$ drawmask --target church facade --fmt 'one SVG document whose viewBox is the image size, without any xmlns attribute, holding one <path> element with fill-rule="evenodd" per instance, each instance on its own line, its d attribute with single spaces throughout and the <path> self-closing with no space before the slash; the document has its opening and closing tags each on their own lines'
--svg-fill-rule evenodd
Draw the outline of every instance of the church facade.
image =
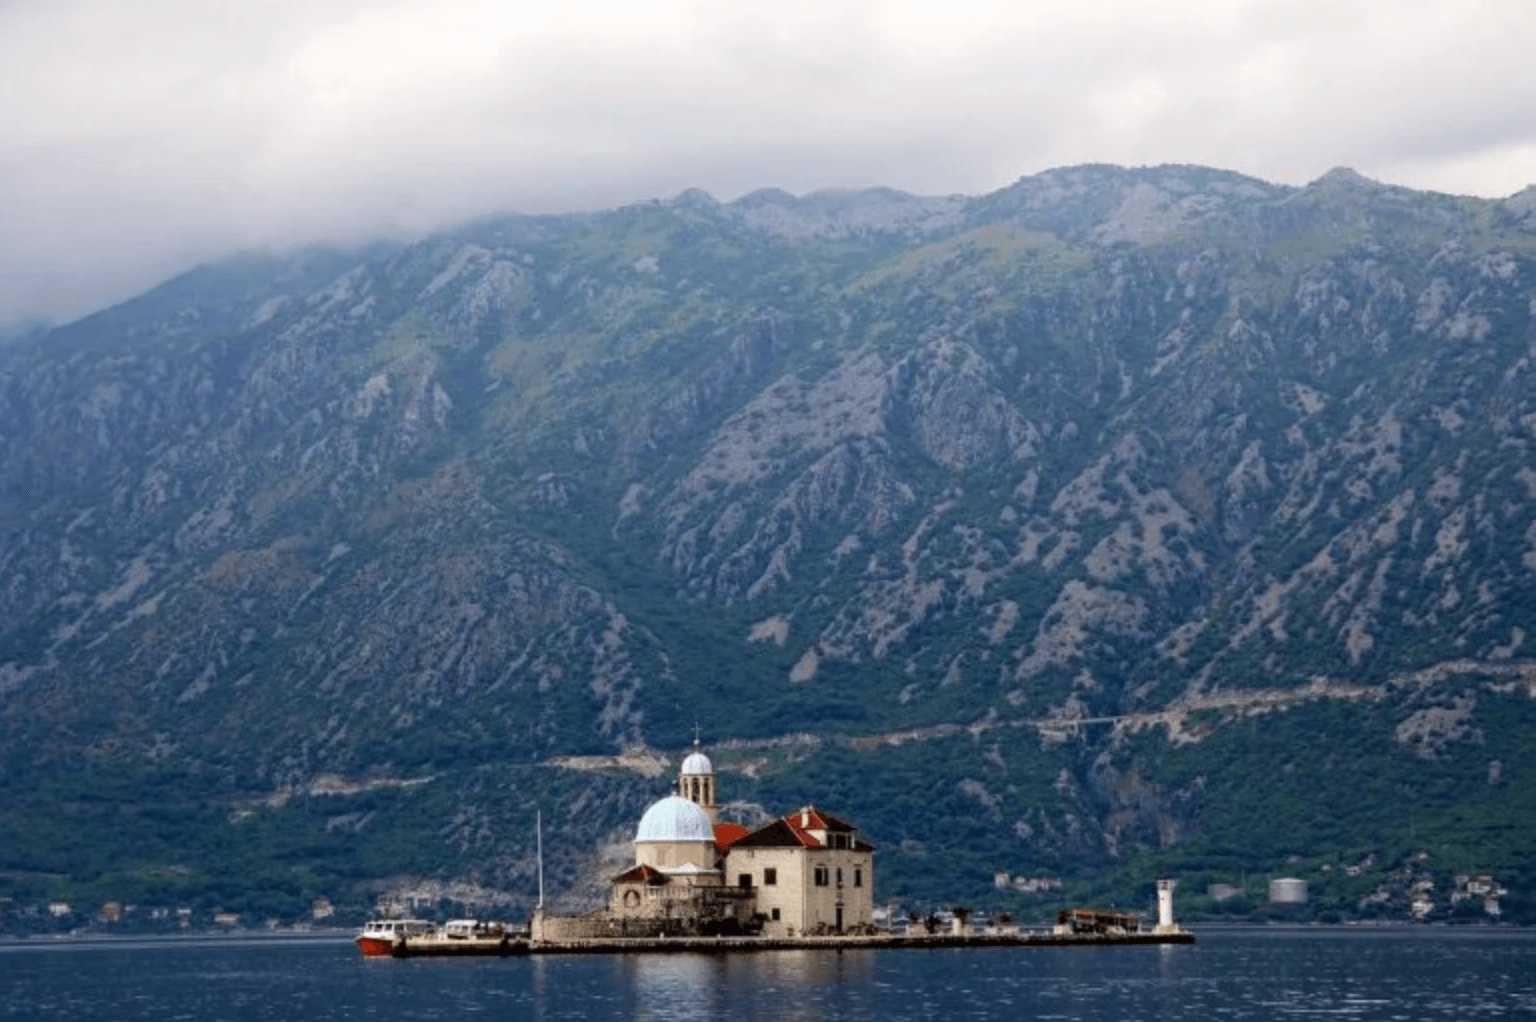
<svg viewBox="0 0 1536 1022">
<path fill-rule="evenodd" d="M 719 821 L 715 772 L 709 758 L 697 749 L 682 762 L 674 793 L 649 807 L 636 828 L 634 866 L 613 879 L 608 913 L 623 933 L 759 933 L 767 937 L 857 932 L 873 925 L 873 846 L 862 840 L 851 824 L 809 804 L 755 829 Z"/>
</svg>

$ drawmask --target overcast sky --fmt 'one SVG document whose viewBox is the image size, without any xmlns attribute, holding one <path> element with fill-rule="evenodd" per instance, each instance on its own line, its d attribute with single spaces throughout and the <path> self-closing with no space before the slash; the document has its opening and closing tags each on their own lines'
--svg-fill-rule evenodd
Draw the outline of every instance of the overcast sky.
<svg viewBox="0 0 1536 1022">
<path fill-rule="evenodd" d="M 796 191 L 880 184 L 924 194 L 982 193 L 1051 167 L 1082 162 L 1207 164 L 1298 185 L 1342 164 L 1396 185 L 1495 197 L 1536 181 L 1536 3 L 1531 0 L 774 0 L 0 0 L 0 328 L 29 317 L 68 318 L 137 292 L 198 261 L 247 248 L 420 232 L 494 210 L 531 212 L 602 208 L 701 186 L 724 200 L 765 185 Z"/>
</svg>

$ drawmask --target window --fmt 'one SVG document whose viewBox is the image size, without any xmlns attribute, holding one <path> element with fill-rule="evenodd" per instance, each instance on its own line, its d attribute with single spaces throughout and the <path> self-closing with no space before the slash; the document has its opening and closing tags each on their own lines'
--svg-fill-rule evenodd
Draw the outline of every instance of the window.
<svg viewBox="0 0 1536 1022">
<path fill-rule="evenodd" d="M 763 885 L 768 886 L 776 885 L 777 873 L 776 868 L 764 868 Z"/>
<path fill-rule="evenodd" d="M 781 917 L 780 913 L 781 909 L 776 907 L 771 909 L 771 919 L 774 921 L 779 921 Z"/>
<path fill-rule="evenodd" d="M 743 873 L 738 875 L 738 885 L 740 888 L 749 889 L 752 885 L 752 878 L 750 873 Z"/>
<path fill-rule="evenodd" d="M 816 866 L 814 872 L 814 885 L 820 887 L 828 886 L 829 880 L 829 869 L 825 866 Z"/>
<path fill-rule="evenodd" d="M 862 872 L 861 868 L 854 868 L 854 875 L 853 886 L 856 888 L 862 887 Z"/>
<path fill-rule="evenodd" d="M 844 879 L 843 878 L 843 871 L 841 867 L 838 867 L 836 871 L 836 883 L 839 888 L 843 886 Z"/>
</svg>

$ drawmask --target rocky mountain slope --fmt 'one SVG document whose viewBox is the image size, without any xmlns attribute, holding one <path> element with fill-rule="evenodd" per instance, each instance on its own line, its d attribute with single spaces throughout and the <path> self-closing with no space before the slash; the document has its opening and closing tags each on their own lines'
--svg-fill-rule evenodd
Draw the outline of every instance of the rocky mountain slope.
<svg viewBox="0 0 1536 1022">
<path fill-rule="evenodd" d="M 1239 871 L 1309 870 L 1337 906 L 1406 905 L 1404 861 L 1517 875 L 1536 824 L 1530 801 L 1536 685 L 1536 190 L 1495 202 L 1397 190 L 1340 169 L 1299 190 L 1198 167 L 1049 171 L 982 198 L 764 191 L 724 205 L 699 192 L 594 215 L 496 218 L 411 245 L 242 259 L 198 269 L 124 305 L 0 352 L 0 882 L 22 899 L 63 892 L 298 914 L 313 896 L 363 902 L 387 884 L 459 884 L 479 898 L 530 896 L 533 810 L 552 816 L 557 877 L 576 885 L 587 850 L 616 839 L 666 783 L 655 756 L 683 747 L 698 720 L 746 813 L 814 799 L 857 820 L 881 849 L 880 896 L 978 898 L 997 872 L 1087 879 L 1156 866 L 1221 881 Z"/>
</svg>

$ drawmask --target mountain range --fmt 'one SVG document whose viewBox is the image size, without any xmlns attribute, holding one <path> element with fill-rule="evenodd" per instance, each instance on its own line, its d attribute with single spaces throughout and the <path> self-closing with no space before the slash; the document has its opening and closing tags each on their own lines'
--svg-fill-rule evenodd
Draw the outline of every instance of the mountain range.
<svg viewBox="0 0 1536 1022">
<path fill-rule="evenodd" d="M 1069 895 L 1144 900 L 1159 873 L 1183 877 L 1192 912 L 1258 911 L 1265 875 L 1307 878 L 1316 910 L 1344 916 L 1453 914 L 1456 875 L 1490 874 L 1507 889 L 1504 917 L 1536 916 L 1536 398 L 1536 187 L 1499 202 L 1406 190 L 1338 169 L 1299 189 L 1198 166 L 1049 170 L 982 197 L 763 190 L 725 204 L 698 190 L 598 214 L 493 217 L 415 242 L 246 256 L 200 267 L 124 304 L 0 350 L 0 908 L 63 898 L 300 919 L 321 899 L 358 915 L 385 895 L 526 907 L 535 895 L 535 819 L 543 818 L 550 883 L 573 904 L 594 895 L 699 726 L 731 815 L 750 822 L 813 801 L 855 822 L 878 849 L 876 897 L 914 904 L 995 903 L 1024 911 Z"/>
</svg>

